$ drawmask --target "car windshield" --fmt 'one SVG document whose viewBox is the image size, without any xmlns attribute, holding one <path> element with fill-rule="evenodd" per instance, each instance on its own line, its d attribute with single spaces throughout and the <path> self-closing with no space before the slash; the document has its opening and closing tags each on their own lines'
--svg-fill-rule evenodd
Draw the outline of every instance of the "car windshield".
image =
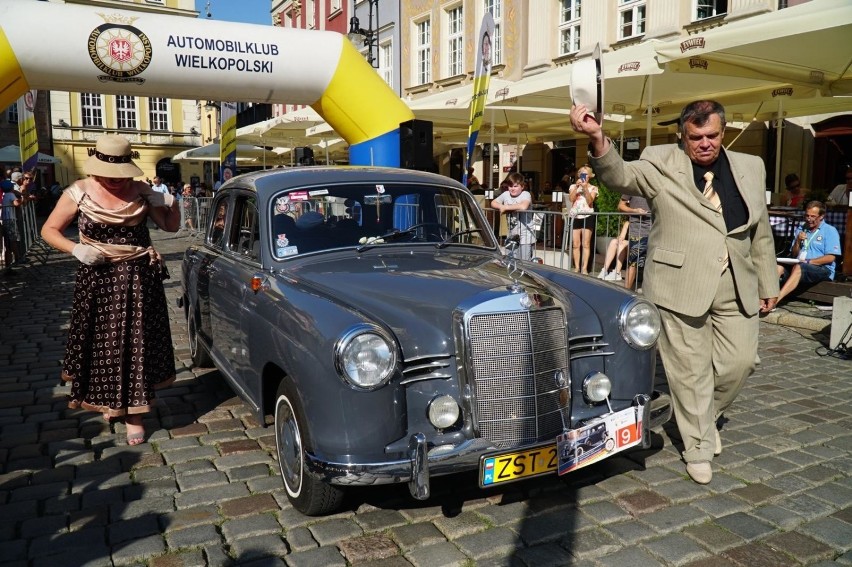
<svg viewBox="0 0 852 567">
<path fill-rule="evenodd" d="M 451 187 L 409 184 L 349 184 L 296 189 L 282 192 L 271 199 L 271 228 L 272 252 L 277 259 L 315 252 L 351 247 L 361 251 L 377 246 L 419 245 L 432 246 L 460 245 L 492 248 L 495 244 L 491 228 L 484 221 L 475 204 L 467 194 Z"/>
</svg>

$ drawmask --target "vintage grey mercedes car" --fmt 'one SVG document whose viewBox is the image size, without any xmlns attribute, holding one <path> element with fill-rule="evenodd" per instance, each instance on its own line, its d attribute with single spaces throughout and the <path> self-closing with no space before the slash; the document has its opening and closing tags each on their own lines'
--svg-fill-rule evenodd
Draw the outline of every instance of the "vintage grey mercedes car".
<svg viewBox="0 0 852 567">
<path fill-rule="evenodd" d="M 204 241 L 187 249 L 183 263 L 183 294 L 178 303 L 186 313 L 192 359 L 199 366 L 214 364 L 262 422 L 272 413 L 281 473 L 292 505 L 307 515 L 326 514 L 338 507 L 345 487 L 407 482 L 414 498 L 429 498 L 430 477 L 477 469 L 481 488 L 557 471 L 559 464 L 558 440 L 604 426 L 615 442 L 601 458 L 634 445 L 649 446 L 650 428 L 670 418 L 668 396 L 654 394 L 655 347 L 660 328 L 658 312 L 647 300 L 605 282 L 536 263 L 518 261 L 504 252 L 473 196 L 459 183 L 440 175 L 397 169 L 358 167 L 314 167 L 273 170 L 236 177 L 214 195 Z"/>
</svg>

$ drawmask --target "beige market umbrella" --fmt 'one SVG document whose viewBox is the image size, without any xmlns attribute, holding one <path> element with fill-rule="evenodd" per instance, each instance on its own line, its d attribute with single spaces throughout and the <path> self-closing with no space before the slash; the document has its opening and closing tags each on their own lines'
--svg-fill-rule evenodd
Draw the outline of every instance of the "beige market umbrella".
<svg viewBox="0 0 852 567">
<path fill-rule="evenodd" d="M 172 157 L 172 161 L 220 161 L 220 147 L 218 143 L 214 143 L 203 146 L 188 149 L 180 152 Z M 276 155 L 273 151 L 261 147 L 245 144 L 238 144 L 237 149 L 237 161 L 240 163 L 252 162 L 258 158 L 273 157 Z"/>
<path fill-rule="evenodd" d="M 312 108 L 303 108 L 295 111 L 275 117 L 265 121 L 245 126 L 237 129 L 236 136 L 238 142 L 263 146 L 287 146 L 291 140 L 304 137 L 306 129 L 325 122 Z"/>
<path fill-rule="evenodd" d="M 696 33 L 686 38 L 660 43 L 657 47 L 658 60 L 676 73 L 690 75 L 686 82 L 703 75 L 749 78 L 818 88 L 826 96 L 852 94 L 852 3 L 848 0 L 813 0 L 799 5 L 728 23 L 723 26 Z"/>
</svg>

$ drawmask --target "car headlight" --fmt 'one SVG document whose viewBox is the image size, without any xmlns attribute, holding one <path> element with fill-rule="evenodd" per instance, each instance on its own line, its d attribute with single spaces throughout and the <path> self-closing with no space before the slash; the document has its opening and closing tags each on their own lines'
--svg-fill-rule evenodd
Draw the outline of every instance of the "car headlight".
<svg viewBox="0 0 852 567">
<path fill-rule="evenodd" d="M 390 378 L 396 366 L 396 350 L 394 341 L 379 328 L 371 325 L 362 324 L 349 329 L 338 341 L 335 347 L 335 364 L 338 371 L 349 384 L 362 389 L 375 389 L 385 384 Z"/>
<path fill-rule="evenodd" d="M 625 341 L 634 348 L 645 351 L 655 345 L 661 330 L 661 322 L 658 310 L 654 305 L 644 299 L 634 298 L 623 305 L 619 313 L 618 320 L 621 333 Z"/>
<path fill-rule="evenodd" d="M 460 409 L 457 403 L 453 397 L 448 395 L 440 395 L 431 401 L 428 408 L 428 414 L 430 422 L 438 429 L 445 429 L 455 424 L 459 417 L 460 413 Z"/>
<path fill-rule="evenodd" d="M 582 389 L 584 397 L 588 403 L 598 403 L 607 399 L 611 392 L 612 383 L 609 377 L 602 373 L 598 372 L 592 372 L 583 380 Z"/>
</svg>

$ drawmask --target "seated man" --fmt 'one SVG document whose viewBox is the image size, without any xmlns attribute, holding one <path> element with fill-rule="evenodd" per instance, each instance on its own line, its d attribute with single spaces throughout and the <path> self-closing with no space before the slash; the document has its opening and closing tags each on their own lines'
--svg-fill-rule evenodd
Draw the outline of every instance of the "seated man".
<svg viewBox="0 0 852 567">
<path fill-rule="evenodd" d="M 822 281 L 834 280 L 835 270 L 834 264 L 836 257 L 840 255 L 840 238 L 836 228 L 824 222 L 826 207 L 821 201 L 811 201 L 806 204 L 804 224 L 796 229 L 790 251 L 792 257 L 798 258 L 799 262 L 789 267 L 778 265 L 778 272 L 782 285 L 778 299 L 779 301 L 797 289 L 800 285 L 809 286 Z"/>
</svg>

